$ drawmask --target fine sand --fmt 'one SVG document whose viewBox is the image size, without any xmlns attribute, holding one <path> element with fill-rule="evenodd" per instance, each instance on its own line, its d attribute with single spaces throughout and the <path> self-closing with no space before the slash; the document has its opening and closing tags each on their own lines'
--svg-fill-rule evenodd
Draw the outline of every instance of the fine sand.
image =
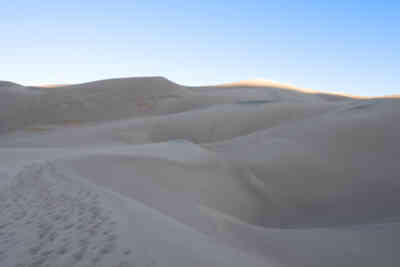
<svg viewBox="0 0 400 267">
<path fill-rule="evenodd" d="M 8 82 L 0 82 L 0 266 L 227 266 L 400 266 L 400 258 L 396 250 L 400 243 L 400 213 L 397 206 L 400 201 L 400 123 L 400 99 L 395 97 L 362 98 L 314 91 L 262 80 L 256 80 L 212 86 L 190 87 L 179 85 L 161 77 L 146 77 L 105 80 L 75 85 L 28 87 Z"/>
</svg>

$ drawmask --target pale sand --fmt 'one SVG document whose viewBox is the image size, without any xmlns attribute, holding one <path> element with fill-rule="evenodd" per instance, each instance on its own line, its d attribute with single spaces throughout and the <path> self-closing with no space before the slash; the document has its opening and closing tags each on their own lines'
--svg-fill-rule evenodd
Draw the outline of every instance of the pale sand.
<svg viewBox="0 0 400 267">
<path fill-rule="evenodd" d="M 0 249 L 0 266 L 180 266 L 399 266 L 400 224 L 397 204 L 400 200 L 400 141 L 400 99 L 393 97 L 363 99 L 300 89 L 296 87 L 256 80 L 219 86 L 189 87 L 178 85 L 160 77 L 109 80 L 48 88 L 27 87 L 0 81 Z"/>
</svg>

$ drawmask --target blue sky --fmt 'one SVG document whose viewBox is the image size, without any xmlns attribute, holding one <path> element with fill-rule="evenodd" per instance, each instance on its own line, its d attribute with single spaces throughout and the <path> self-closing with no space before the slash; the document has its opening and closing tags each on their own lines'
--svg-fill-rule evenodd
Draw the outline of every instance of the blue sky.
<svg viewBox="0 0 400 267">
<path fill-rule="evenodd" d="M 65 1 L 22 1 L 9 1 L 0 1 L 0 80 L 8 80 L 28 85 L 48 83 L 74 83 L 116 77 L 161 75 L 179 83 L 189 85 L 211 84 L 255 78 L 263 78 L 293 84 L 300 87 L 362 95 L 400 94 L 400 1 L 207 1 L 77 1 L 73 0 Z"/>
</svg>

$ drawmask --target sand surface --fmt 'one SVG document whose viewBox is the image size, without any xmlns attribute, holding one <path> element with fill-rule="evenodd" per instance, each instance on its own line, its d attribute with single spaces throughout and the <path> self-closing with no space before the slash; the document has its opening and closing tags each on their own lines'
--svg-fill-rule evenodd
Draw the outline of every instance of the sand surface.
<svg viewBox="0 0 400 267">
<path fill-rule="evenodd" d="M 400 99 L 395 97 L 365 99 L 301 89 L 273 82 L 258 80 L 213 86 L 191 87 L 179 85 L 161 77 L 146 77 L 105 80 L 75 85 L 36 87 L 28 87 L 8 82 L 0 82 L 0 266 L 175 266 L 392 266 L 400 266 L 400 258 L 396 250 L 400 245 L 400 164 Z"/>
</svg>

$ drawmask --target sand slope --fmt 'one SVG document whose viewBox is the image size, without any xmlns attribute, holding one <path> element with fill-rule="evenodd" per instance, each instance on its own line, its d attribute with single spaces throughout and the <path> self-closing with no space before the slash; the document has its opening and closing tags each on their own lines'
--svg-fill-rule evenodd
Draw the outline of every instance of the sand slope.
<svg viewBox="0 0 400 267">
<path fill-rule="evenodd" d="M 301 223 L 310 224 L 320 224 L 359 223 L 379 220 L 388 217 L 395 217 L 399 215 L 396 208 L 399 194 L 399 183 L 398 174 L 400 170 L 397 163 L 400 153 L 399 139 L 400 127 L 396 122 L 400 117 L 400 101 L 396 99 L 378 99 L 358 101 L 344 105 L 341 109 L 316 117 L 286 125 L 282 125 L 265 131 L 259 131 L 250 135 L 211 145 L 210 148 L 221 153 L 249 171 L 268 185 L 270 197 L 275 200 L 278 210 L 280 221 L 271 222 L 267 213 L 264 225 L 279 223 L 294 225 Z"/>
<path fill-rule="evenodd" d="M 84 84 L 52 87 L 27 87 L 7 82 L 0 83 L 0 266 L 295 266 L 399 266 L 400 257 L 395 249 L 400 245 L 400 225 L 397 205 L 400 193 L 399 174 L 400 99 L 394 97 L 363 99 L 308 90 L 262 80 L 255 80 L 215 86 L 189 87 L 176 84 L 160 77 L 103 80 Z"/>
<path fill-rule="evenodd" d="M 2 231 L 0 260 L 3 266 L 19 266 L 23 265 L 36 266 L 177 266 L 241 266 L 248 264 L 255 266 L 277 266 L 243 254 L 231 248 L 217 245 L 209 241 L 207 237 L 131 199 L 126 199 L 92 186 L 47 163 L 42 165 L 32 165 L 20 173 L 0 194 L 2 200 L 1 219 L 0 227 Z"/>
</svg>

